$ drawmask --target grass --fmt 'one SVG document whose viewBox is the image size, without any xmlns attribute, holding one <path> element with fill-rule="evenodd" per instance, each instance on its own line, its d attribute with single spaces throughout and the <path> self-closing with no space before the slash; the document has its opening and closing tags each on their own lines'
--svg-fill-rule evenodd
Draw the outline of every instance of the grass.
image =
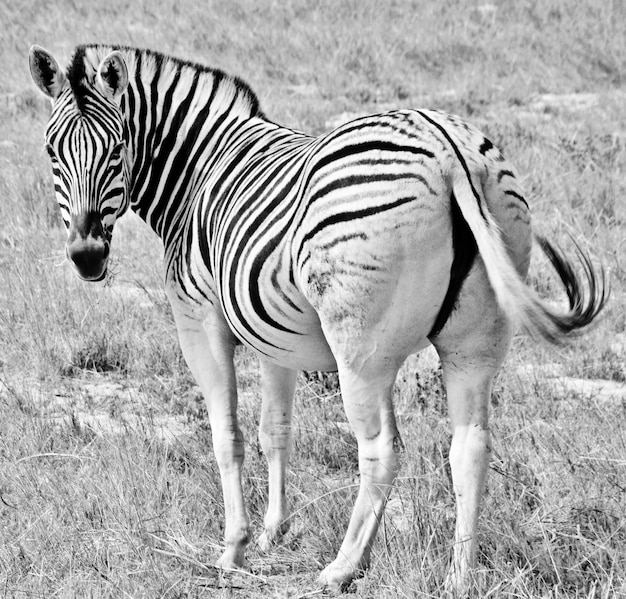
<svg viewBox="0 0 626 599">
<path fill-rule="evenodd" d="M 26 57 L 30 43 L 37 43 L 66 58 L 76 43 L 96 41 L 142 45 L 219 66 L 250 81 L 271 119 L 315 134 L 351 115 L 397 107 L 435 107 L 459 113 L 484 129 L 519 169 L 540 232 L 567 246 L 569 234 L 601 260 L 612 277 L 612 300 L 599 326 L 572 347 L 553 349 L 518 337 L 493 391 L 492 416 L 495 449 L 481 521 L 476 597 L 609 599 L 626 595 L 626 407 L 624 395 L 564 390 L 546 371 L 580 379 L 600 379 L 623 385 L 626 375 L 625 253 L 626 129 L 626 10 L 622 2 L 503 0 L 490 4 L 352 1 L 224 2 L 113 2 L 97 6 L 77 0 L 29 1 L 0 6 L 0 50 L 6 75 L 0 82 L 0 592 L 2 597 L 315 597 L 315 574 L 335 556 L 357 490 L 356 445 L 346 426 L 334 377 L 301 375 L 294 420 L 294 449 L 288 493 L 295 515 L 285 545 L 268 555 L 250 547 L 250 573 L 225 576 L 209 567 L 219 554 L 223 528 L 223 507 L 203 404 L 178 350 L 173 323 L 161 286 L 161 245 L 131 216 L 117 225 L 114 242 L 114 276 L 106 286 L 81 284 L 63 261 L 64 233 L 54 200 L 49 167 L 41 143 L 49 106 L 29 82 Z M 439 597 L 449 558 L 453 524 L 453 502 L 447 459 L 450 436 L 437 363 L 429 356 L 410 359 L 397 379 L 395 400 L 405 447 L 402 471 L 376 544 L 371 572 L 353 588 L 358 597 Z M 244 351 L 238 354 L 242 425 L 247 439 L 246 494 L 254 529 L 260 532 L 266 496 L 265 461 L 258 442 L 258 377 L 255 357 Z M 542 293 L 553 297 L 558 289 L 541 259 L 534 260 L 530 280 Z"/>
</svg>

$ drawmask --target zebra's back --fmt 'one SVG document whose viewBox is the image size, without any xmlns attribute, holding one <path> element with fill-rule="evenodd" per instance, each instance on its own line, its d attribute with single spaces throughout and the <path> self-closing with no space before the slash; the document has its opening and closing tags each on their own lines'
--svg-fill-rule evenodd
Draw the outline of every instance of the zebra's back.
<svg viewBox="0 0 626 599">
<path fill-rule="evenodd" d="M 516 264 L 522 272 L 527 266 L 530 237 L 528 210 L 517 188 L 513 171 L 483 135 L 454 117 L 431 111 L 401 111 L 358 119 L 318 138 L 280 132 L 280 149 L 255 156 L 255 166 L 240 166 L 244 174 L 238 178 L 238 187 L 217 202 L 210 179 L 204 191 L 214 208 L 199 204 L 197 222 L 188 224 L 211 248 L 196 254 L 196 272 L 202 272 L 237 337 L 261 354 L 290 367 L 308 369 L 336 369 L 335 358 L 325 339 L 320 320 L 370 330 L 385 325 L 385 335 L 394 338 L 394 352 L 406 355 L 426 345 L 450 288 L 455 251 L 470 254 L 464 268 L 467 273 L 475 252 L 469 235 L 461 247 L 453 247 L 454 205 L 448 173 L 450 161 L 459 161 L 458 150 L 470 177 L 489 191 L 487 203 L 503 231 Z M 509 187 L 516 193 L 506 198 Z M 198 240 L 189 246 L 203 247 Z M 398 329 L 389 336 L 389 327 Z"/>
</svg>

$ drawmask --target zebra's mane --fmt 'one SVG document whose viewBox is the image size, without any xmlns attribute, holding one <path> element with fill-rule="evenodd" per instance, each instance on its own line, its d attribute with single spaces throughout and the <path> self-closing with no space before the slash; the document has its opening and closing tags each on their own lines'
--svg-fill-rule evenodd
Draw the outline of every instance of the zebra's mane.
<svg viewBox="0 0 626 599">
<path fill-rule="evenodd" d="M 66 74 L 75 99 L 78 110 L 84 112 L 86 94 L 93 83 L 99 61 L 109 53 L 116 50 L 122 52 L 125 56 L 131 77 L 139 60 L 151 63 L 156 77 L 167 71 L 189 72 L 194 75 L 199 74 L 206 74 L 221 81 L 230 83 L 237 90 L 237 94 L 246 101 L 253 116 L 263 117 L 258 98 L 256 94 L 246 82 L 238 77 L 230 75 L 219 69 L 167 55 L 148 49 L 144 49 L 121 45 L 85 44 L 76 47 L 70 61 Z M 95 57 L 98 62 L 92 62 Z"/>
</svg>

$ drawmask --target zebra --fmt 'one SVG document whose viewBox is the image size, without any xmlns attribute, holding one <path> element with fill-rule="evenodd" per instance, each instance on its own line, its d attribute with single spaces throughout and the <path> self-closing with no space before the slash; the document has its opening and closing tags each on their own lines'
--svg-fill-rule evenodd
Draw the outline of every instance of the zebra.
<svg viewBox="0 0 626 599">
<path fill-rule="evenodd" d="M 165 290 L 172 309 L 182 352 L 205 397 L 225 503 L 224 549 L 216 564 L 225 569 L 243 568 L 251 531 L 242 488 L 243 438 L 237 419 L 237 393 L 233 357 L 236 344 L 245 344 L 259 357 L 261 376 L 260 444 L 268 462 L 268 505 L 258 545 L 267 551 L 285 535 L 291 522 L 284 485 L 290 448 L 292 404 L 298 370 L 337 371 L 346 415 L 357 439 L 360 484 L 350 520 L 337 556 L 318 576 L 323 586 L 340 590 L 367 571 L 375 535 L 400 464 L 401 442 L 393 407 L 392 389 L 399 368 L 406 358 L 432 344 L 440 357 L 452 430 L 449 458 L 456 502 L 456 523 L 447 586 L 460 592 L 471 588 L 478 514 L 491 451 L 487 411 L 493 381 L 518 328 L 557 344 L 581 332 L 596 319 L 609 297 L 603 269 L 594 268 L 587 253 L 577 248 L 578 269 L 556 246 L 532 232 L 529 207 L 512 166 L 485 135 L 458 117 L 434 110 L 398 110 L 356 119 L 316 138 L 272 122 L 261 109 L 257 96 L 245 82 L 220 70 L 143 49 L 95 44 L 77 46 L 65 71 L 48 51 L 33 45 L 28 56 L 34 83 L 53 101 L 44 144 L 51 158 L 55 193 L 67 231 L 66 256 L 79 277 L 89 282 L 105 279 L 115 221 L 131 208 L 160 236 L 164 247 Z M 558 311 L 525 284 L 533 238 L 547 256 L 566 290 L 570 308 Z"/>
</svg>

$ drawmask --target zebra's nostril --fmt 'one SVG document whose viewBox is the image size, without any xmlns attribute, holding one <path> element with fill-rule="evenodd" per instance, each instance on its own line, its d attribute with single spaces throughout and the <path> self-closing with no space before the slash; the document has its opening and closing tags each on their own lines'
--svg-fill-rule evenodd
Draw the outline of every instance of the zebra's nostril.
<svg viewBox="0 0 626 599">
<path fill-rule="evenodd" d="M 100 280 L 106 271 L 107 260 L 110 250 L 110 246 L 108 242 L 101 239 L 94 239 L 89 237 L 85 239 L 75 239 L 66 246 L 67 255 L 74 265 L 80 277 L 87 280 Z"/>
</svg>

